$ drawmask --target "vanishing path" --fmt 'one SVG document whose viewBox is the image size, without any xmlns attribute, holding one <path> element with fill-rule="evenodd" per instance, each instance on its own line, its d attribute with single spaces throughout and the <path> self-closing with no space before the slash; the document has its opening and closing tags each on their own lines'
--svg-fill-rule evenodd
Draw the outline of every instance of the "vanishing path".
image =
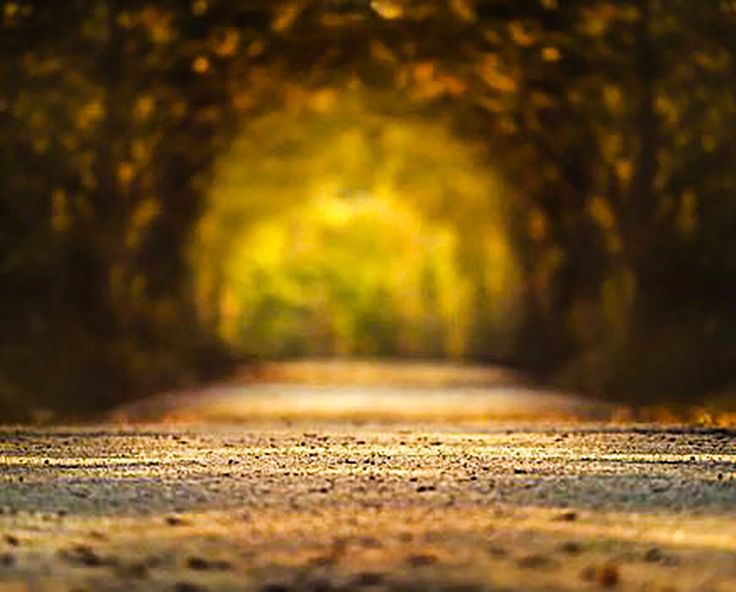
<svg viewBox="0 0 736 592">
<path fill-rule="evenodd" d="M 353 421 L 390 423 L 479 424 L 506 422 L 586 421 L 607 419 L 612 412 L 608 407 L 581 397 L 533 387 L 513 372 L 501 368 L 418 362 L 312 361 L 264 365 L 256 371 L 244 370 L 241 377 L 197 391 L 169 393 L 120 410 L 114 415 L 117 420 L 162 420 L 227 423 L 236 422 L 292 421 L 297 422 Z"/>
<path fill-rule="evenodd" d="M 661 591 L 736 591 L 736 432 L 718 429 L 616 425 L 589 421 L 602 410 L 558 394 L 555 405 L 515 381 L 495 382 L 497 404 L 482 403 L 480 377 L 450 378 L 448 368 L 393 369 L 389 386 L 363 375 L 364 386 L 327 386 L 323 369 L 307 380 L 305 367 L 275 369 L 268 384 L 212 388 L 198 402 L 194 394 L 167 395 L 143 408 L 129 408 L 119 414 L 158 422 L 34 429 L 21 427 L 0 429 L 0 591 L 33 590 L 310 591 L 349 590 L 586 590 L 600 588 Z M 384 398 L 384 413 L 372 418 L 354 405 L 366 391 Z M 500 413 L 503 388 L 517 393 L 530 412 Z M 323 399 L 298 413 L 285 411 L 287 403 L 314 392 Z M 421 391 L 437 399 L 423 415 L 416 411 Z M 453 421 L 442 421 L 441 405 L 454 410 Z M 220 423 L 186 423 L 197 415 Z M 454 403 L 441 403 L 443 391 Z M 263 403 L 239 401 L 251 396 Z"/>
</svg>

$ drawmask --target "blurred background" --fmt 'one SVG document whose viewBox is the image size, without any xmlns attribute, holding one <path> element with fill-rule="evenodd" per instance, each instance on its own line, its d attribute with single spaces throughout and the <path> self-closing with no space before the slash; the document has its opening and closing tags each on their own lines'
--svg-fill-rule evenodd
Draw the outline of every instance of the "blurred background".
<svg viewBox="0 0 736 592">
<path fill-rule="evenodd" d="M 92 414 L 145 394 L 224 376 L 239 363 L 314 357 L 432 359 L 511 365 L 539 380 L 613 401 L 671 405 L 736 404 L 736 306 L 736 4 L 677 0 L 241 0 L 0 0 L 0 419 L 19 420 Z"/>
</svg>

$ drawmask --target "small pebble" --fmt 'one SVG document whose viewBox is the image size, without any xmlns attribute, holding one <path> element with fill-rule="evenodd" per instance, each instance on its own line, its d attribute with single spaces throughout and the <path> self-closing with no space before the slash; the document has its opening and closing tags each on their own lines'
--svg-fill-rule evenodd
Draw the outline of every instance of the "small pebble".
<svg viewBox="0 0 736 592">
<path fill-rule="evenodd" d="M 0 556 L 0 567 L 11 567 L 15 565 L 16 561 L 14 556 L 10 553 L 2 553 Z"/>
<path fill-rule="evenodd" d="M 315 578 L 307 581 L 303 583 L 303 589 L 309 592 L 331 592 L 335 589 L 329 579 L 323 578 Z"/>
<path fill-rule="evenodd" d="M 197 585 L 189 582 L 179 582 L 174 585 L 174 592 L 206 592 L 206 588 Z"/>
<path fill-rule="evenodd" d="M 288 586 L 281 584 L 270 583 L 262 586 L 259 590 L 259 592 L 291 592 L 291 590 Z"/>
<path fill-rule="evenodd" d="M 383 584 L 385 580 L 384 574 L 377 572 L 363 572 L 358 574 L 357 574 L 353 582 L 353 585 L 359 587 L 364 587 L 379 586 Z"/>
<path fill-rule="evenodd" d="M 123 578 L 138 579 L 143 579 L 147 577 L 148 573 L 148 568 L 144 562 L 135 562 L 121 565 L 117 569 L 118 575 Z"/>
<path fill-rule="evenodd" d="M 551 562 L 547 557 L 541 555 L 534 554 L 523 557 L 519 559 L 517 563 L 519 567 L 533 569 L 537 569 L 549 566 Z"/>
<path fill-rule="evenodd" d="M 187 567 L 190 569 L 199 571 L 218 570 L 227 570 L 231 568 L 231 566 L 229 562 L 221 560 L 211 560 L 200 557 L 190 557 L 187 561 Z"/>
<path fill-rule="evenodd" d="M 560 546 L 560 550 L 565 553 L 573 555 L 578 554 L 582 551 L 582 547 L 579 543 L 572 541 L 566 541 Z"/>
<path fill-rule="evenodd" d="M 106 559 L 97 554 L 92 548 L 86 545 L 77 545 L 67 549 L 61 550 L 59 554 L 62 558 L 71 563 L 74 563 L 88 567 L 100 567 L 110 562 Z"/>
<path fill-rule="evenodd" d="M 619 570 L 617 566 L 613 564 L 606 564 L 601 566 L 590 566 L 584 569 L 581 575 L 584 580 L 594 582 L 604 588 L 612 588 L 617 586 L 620 580 Z"/>
<path fill-rule="evenodd" d="M 182 518 L 178 516 L 167 516 L 165 519 L 166 524 L 170 526 L 182 526 L 187 524 L 185 520 Z"/>
<path fill-rule="evenodd" d="M 422 567 L 432 565 L 437 563 L 438 561 L 436 557 L 432 555 L 426 554 L 419 554 L 415 555 L 411 555 L 406 558 L 406 563 L 413 567 Z"/>
</svg>

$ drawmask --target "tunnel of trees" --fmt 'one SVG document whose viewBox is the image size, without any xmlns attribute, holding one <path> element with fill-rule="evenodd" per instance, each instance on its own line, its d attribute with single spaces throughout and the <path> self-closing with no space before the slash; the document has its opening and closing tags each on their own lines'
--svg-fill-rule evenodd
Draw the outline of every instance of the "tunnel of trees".
<svg viewBox="0 0 736 592">
<path fill-rule="evenodd" d="M 220 374 L 240 355 L 291 355 L 305 351 L 247 342 L 268 337 L 233 329 L 228 265 L 258 246 L 270 218 L 310 218 L 300 183 L 332 187 L 316 209 L 331 208 L 348 220 L 347 233 L 370 237 L 374 223 L 388 229 L 395 214 L 432 228 L 433 248 L 450 263 L 427 271 L 447 283 L 469 282 L 465 306 L 473 318 L 460 346 L 451 339 L 454 308 L 419 323 L 439 325 L 447 344 L 436 350 L 396 344 L 384 319 L 368 315 L 352 322 L 387 328 L 389 337 L 358 347 L 346 336 L 337 352 L 401 355 L 438 355 L 513 363 L 546 380 L 609 397 L 645 403 L 660 400 L 696 403 L 704 393 L 727 389 L 736 377 L 736 3 L 726 0 L 271 0 L 0 0 L 0 413 L 6 418 L 103 409 L 129 396 Z M 382 210 L 365 195 L 390 192 L 393 210 Z M 241 316 L 268 301 L 245 300 L 235 307 Z M 332 185 L 326 168 L 344 171 Z M 385 242 L 386 257 L 401 244 Z"/>
</svg>

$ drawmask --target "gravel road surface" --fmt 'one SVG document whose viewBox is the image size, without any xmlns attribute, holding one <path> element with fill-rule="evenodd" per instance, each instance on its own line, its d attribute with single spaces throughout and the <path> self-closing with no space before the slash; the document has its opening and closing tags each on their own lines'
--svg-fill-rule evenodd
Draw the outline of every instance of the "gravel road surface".
<svg viewBox="0 0 736 592">
<path fill-rule="evenodd" d="M 479 393 L 457 393 L 460 384 L 398 385 L 392 396 L 402 404 L 376 419 L 346 403 L 337 411 L 285 413 L 282 400 L 300 396 L 284 383 L 210 391 L 204 394 L 167 395 L 136 420 L 130 408 L 116 415 L 116 422 L 72 427 L 8 427 L 0 429 L 0 591 L 259 591 L 398 591 L 563 590 L 736 591 L 736 432 L 727 429 L 617 424 L 591 419 L 591 409 L 583 405 L 577 420 L 568 417 L 577 400 L 559 399 L 564 419 L 532 421 L 529 415 L 485 417 L 493 406 L 470 408 L 466 416 L 456 410 Z M 439 402 L 444 388 L 455 419 L 442 421 L 437 402 L 426 414 L 416 413 L 417 395 L 424 387 Z M 237 400 L 257 395 L 280 401 L 274 412 L 246 416 L 255 403 L 246 401 L 228 420 Z M 340 400 L 336 387 L 303 386 L 329 409 Z M 388 387 L 371 384 L 365 392 L 390 400 Z M 551 394 L 539 392 L 539 409 L 546 410 Z M 496 385 L 496 397 L 505 387 L 512 400 L 519 388 Z M 534 408 L 534 396 L 526 392 L 524 404 Z M 350 386 L 345 397 L 356 397 L 357 386 Z M 199 422 L 185 422 L 197 408 Z M 417 390 L 404 399 L 400 390 Z"/>
</svg>

